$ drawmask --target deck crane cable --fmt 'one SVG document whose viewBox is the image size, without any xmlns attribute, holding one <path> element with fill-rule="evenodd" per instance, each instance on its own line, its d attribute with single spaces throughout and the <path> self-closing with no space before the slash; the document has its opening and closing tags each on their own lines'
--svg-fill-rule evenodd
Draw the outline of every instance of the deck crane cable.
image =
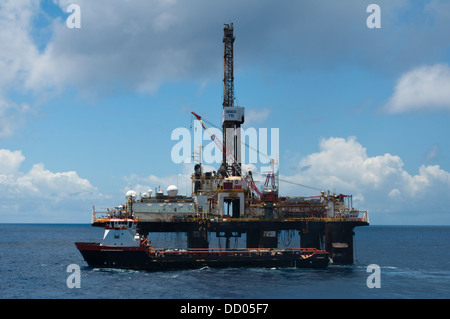
<svg viewBox="0 0 450 319">
<path fill-rule="evenodd" d="M 299 186 L 315 190 L 320 191 L 324 190 L 322 189 L 321 189 L 314 187 L 302 184 L 297 183 L 282 179 L 279 179 L 279 181 L 291 184 L 298 186 Z"/>
<path fill-rule="evenodd" d="M 243 141 L 241 141 L 241 144 L 246 146 L 250 149 L 255 151 L 260 155 L 268 159 L 273 159 L 266 154 L 251 146 Z M 212 127 L 220 130 L 223 129 L 219 127 L 213 123 L 207 120 L 202 117 L 202 121 L 204 122 L 209 126 L 207 127 Z"/>
<path fill-rule="evenodd" d="M 261 198 L 262 194 L 259 190 L 255 184 L 251 175 L 243 175 L 241 164 L 236 162 L 235 158 L 231 155 L 221 141 L 217 137 L 213 132 L 211 132 L 209 127 L 201 117 L 197 114 L 193 112 L 191 112 L 200 122 L 204 130 L 207 131 L 211 138 L 219 149 L 220 150 L 228 157 L 230 157 L 233 161 L 232 166 L 233 164 L 234 169 L 238 172 L 238 176 L 242 176 L 253 191 L 255 191 Z"/>
</svg>

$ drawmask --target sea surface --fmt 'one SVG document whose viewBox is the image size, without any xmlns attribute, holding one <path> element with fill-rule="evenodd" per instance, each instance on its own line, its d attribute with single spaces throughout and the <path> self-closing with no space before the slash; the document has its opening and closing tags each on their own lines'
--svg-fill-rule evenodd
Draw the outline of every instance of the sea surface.
<svg viewBox="0 0 450 319">
<path fill-rule="evenodd" d="M 88 267 L 75 246 L 76 241 L 101 241 L 103 229 L 85 225 L 9 224 L 0 224 L 0 298 L 25 299 L 34 298 L 43 299 L 106 298 L 110 299 L 125 298 L 174 299 L 243 299 L 358 298 L 368 299 L 377 298 L 450 298 L 450 227 L 427 226 L 372 226 L 355 228 L 355 263 L 351 266 L 341 266 L 331 265 L 325 269 L 260 269 L 256 268 L 240 269 L 202 269 L 153 272 L 107 269 L 95 269 Z M 186 245 L 186 236 L 182 234 L 156 234 L 151 239 L 154 247 L 176 247 Z M 296 232 L 283 232 L 279 239 L 279 247 L 299 247 L 299 237 Z M 71 264 L 79 265 L 81 271 L 80 288 L 68 288 L 67 279 L 73 272 L 66 272 Z M 367 271 L 368 265 L 377 264 L 380 270 L 380 288 L 369 288 L 367 284 L 368 277 L 374 273 Z M 245 245 L 245 238 L 231 239 L 232 247 Z M 225 239 L 211 238 L 212 244 L 224 247 Z"/>
</svg>

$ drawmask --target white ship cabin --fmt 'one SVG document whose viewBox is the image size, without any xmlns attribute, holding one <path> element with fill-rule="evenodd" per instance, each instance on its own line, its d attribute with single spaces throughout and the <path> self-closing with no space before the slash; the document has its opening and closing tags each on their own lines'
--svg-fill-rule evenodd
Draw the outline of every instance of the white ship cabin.
<svg viewBox="0 0 450 319">
<path fill-rule="evenodd" d="M 140 241 L 139 234 L 137 234 L 136 229 L 138 221 L 135 219 L 122 219 L 115 218 L 105 221 L 105 232 L 101 246 L 114 246 L 133 247 L 137 247 L 140 245 Z"/>
</svg>

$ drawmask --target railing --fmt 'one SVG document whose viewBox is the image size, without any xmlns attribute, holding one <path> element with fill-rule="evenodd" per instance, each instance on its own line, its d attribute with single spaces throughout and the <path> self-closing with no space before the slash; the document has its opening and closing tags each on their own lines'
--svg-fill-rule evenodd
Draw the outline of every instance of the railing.
<svg viewBox="0 0 450 319">
<path fill-rule="evenodd" d="M 313 248 L 286 248 L 282 249 L 272 248 L 251 248 L 235 249 L 213 248 L 205 248 L 177 249 L 171 249 L 153 248 L 149 248 L 150 253 L 154 254 L 158 256 L 197 256 L 222 256 L 220 257 L 229 256 L 263 256 L 272 255 L 270 256 L 285 254 L 291 254 L 306 255 L 310 256 L 314 254 L 322 254 L 326 252 Z"/>
</svg>

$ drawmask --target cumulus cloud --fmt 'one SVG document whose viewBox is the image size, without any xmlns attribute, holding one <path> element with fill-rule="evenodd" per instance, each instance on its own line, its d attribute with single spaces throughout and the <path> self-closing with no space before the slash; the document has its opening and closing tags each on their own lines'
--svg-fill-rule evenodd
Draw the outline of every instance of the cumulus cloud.
<svg viewBox="0 0 450 319">
<path fill-rule="evenodd" d="M 395 113 L 402 113 L 411 111 L 422 110 L 428 111 L 433 110 L 450 110 L 450 67 L 446 64 L 438 64 L 430 66 L 422 66 L 414 69 L 402 75 L 397 82 L 393 95 L 390 98 L 385 107 L 388 112 Z"/>
<path fill-rule="evenodd" d="M 25 116 L 29 111 L 29 107 L 28 103 L 16 102 L 7 97 L 8 93 L 17 85 L 21 86 L 21 83 L 26 80 L 38 55 L 38 51 L 33 42 L 31 34 L 31 25 L 32 17 L 39 7 L 39 2 L 30 0 L 19 1 L 9 0 L 5 0 L 0 3 L 0 43 L 2 43 L 0 49 L 0 138 L 12 135 L 18 126 L 22 124 Z"/>
<path fill-rule="evenodd" d="M 17 104 L 11 101 L 3 99 L 0 94 L 0 138 L 5 137 L 12 136 L 15 130 L 19 127 L 24 124 L 26 116 L 31 111 L 29 104 L 25 103 L 21 104 Z"/>
<path fill-rule="evenodd" d="M 263 123 L 269 116 L 271 112 L 272 111 L 268 108 L 264 107 L 263 108 L 255 109 L 251 109 L 253 108 L 246 109 L 245 120 L 245 121 L 244 125 L 248 127 L 249 126 Z"/>
<path fill-rule="evenodd" d="M 440 148 L 439 147 L 436 143 L 426 154 L 426 158 L 425 159 L 427 162 L 432 161 L 439 157 Z"/>
<path fill-rule="evenodd" d="M 154 94 L 162 83 L 189 78 L 193 74 L 200 75 L 194 69 L 207 70 L 201 67 L 202 63 L 209 65 L 214 57 L 209 46 L 205 46 L 204 39 L 198 37 L 198 26 L 192 18 L 190 22 L 184 20 L 186 12 L 179 10 L 185 5 L 174 1 L 156 1 L 152 2 L 140 1 L 76 1 L 81 6 L 82 29 L 68 29 L 63 20 L 53 24 L 53 37 L 43 53 L 36 59 L 26 82 L 27 87 L 34 90 L 64 86 L 75 86 L 85 91 L 106 90 L 117 84 L 125 86 L 132 90 Z M 68 1 L 56 1 L 64 12 Z M 192 3 L 188 7 L 196 7 Z M 209 54 L 211 58 L 205 58 Z"/>
<path fill-rule="evenodd" d="M 286 63 L 289 71 L 310 66 L 328 67 L 348 62 L 370 64 L 376 61 L 385 61 L 379 57 L 389 55 L 389 62 L 404 51 L 385 53 L 386 48 L 392 48 L 397 38 L 416 39 L 405 34 L 406 27 L 395 33 L 391 30 L 382 37 L 368 37 L 365 21 L 367 17 L 366 8 L 371 1 L 346 4 L 332 2 L 286 1 L 276 3 L 272 1 L 244 2 L 236 0 L 214 3 L 205 0 L 137 1 L 111 1 L 59 0 L 55 1 L 64 13 L 69 3 L 77 3 L 81 6 L 82 29 L 68 29 L 62 19 L 55 20 L 52 26 L 52 37 L 44 51 L 33 59 L 29 75 L 26 81 L 26 87 L 35 90 L 73 85 L 86 91 L 93 91 L 119 83 L 139 92 L 155 93 L 162 84 L 173 81 L 188 80 L 200 83 L 219 78 L 222 71 L 220 60 L 222 56 L 222 23 L 235 22 L 237 40 L 236 49 L 239 54 L 235 66 L 238 70 L 243 65 L 261 65 L 265 68 Z M 388 27 L 399 20 L 396 14 L 409 5 L 407 1 L 381 1 L 379 5 L 383 8 L 384 26 Z M 408 56 L 421 56 L 414 51 Z M 436 14 L 433 10 L 429 10 L 431 16 Z M 339 22 L 339 28 L 334 27 Z"/>
<path fill-rule="evenodd" d="M 267 69 L 274 66 L 287 72 L 295 72 L 313 66 L 327 69 L 348 63 L 388 70 L 392 69 L 391 61 L 396 61 L 396 65 L 416 65 L 417 61 L 447 48 L 441 39 L 448 36 L 448 19 L 441 9 L 443 3 L 436 0 L 428 3 L 424 14 L 434 22 L 433 27 L 421 25 L 422 33 L 416 34 L 406 20 L 402 21 L 399 14 L 412 6 L 411 1 L 378 1 L 383 11 L 383 28 L 374 33 L 369 31 L 364 23 L 367 17 L 366 8 L 370 1 L 353 2 L 291 1 L 276 2 L 267 0 L 244 2 L 236 0 L 213 2 L 204 0 L 136 1 L 109 0 L 105 1 L 67 0 L 53 0 L 60 10 L 59 17 L 53 18 L 42 13 L 41 2 L 33 0 L 5 0 L 0 3 L 0 97 L 0 137 L 13 134 L 25 111 L 34 105 L 27 105 L 9 98 L 12 90 L 40 95 L 52 92 L 58 93 L 70 87 L 89 97 L 104 92 L 110 93 L 117 87 L 152 94 L 164 83 L 188 80 L 202 84 L 219 79 L 222 72 L 222 23 L 234 21 L 236 29 L 236 69 L 255 66 Z M 64 20 L 69 16 L 65 9 L 69 3 L 78 3 L 81 8 L 82 28 L 68 29 Z M 46 16 L 45 32 L 49 37 L 36 39 L 37 26 L 36 17 L 41 14 Z M 401 109 L 403 93 L 393 97 L 394 109 Z M 404 46 L 392 44 L 405 43 L 397 39 L 408 39 Z"/>
<path fill-rule="evenodd" d="M 32 18 L 39 7 L 39 2 L 31 0 L 16 1 L 12 0 L 5 0 L 0 3 L 0 38 L 2 45 L 0 48 L 0 68 L 2 76 L 0 80 L 2 90 L 5 85 L 9 86 L 17 83 L 17 81 L 26 77 L 38 53 L 31 36 L 31 28 Z"/>
<path fill-rule="evenodd" d="M 450 186 L 450 173 L 443 170 L 437 165 L 421 166 L 416 174 L 411 174 L 403 168 L 404 164 L 399 156 L 388 154 L 369 157 L 366 149 L 354 137 L 344 138 L 331 137 L 320 141 L 320 151 L 303 157 L 299 162 L 298 167 L 299 173 L 293 176 L 280 176 L 281 179 L 343 193 L 353 194 L 359 209 L 369 209 L 375 214 L 382 212 L 392 212 L 396 209 L 416 213 L 425 208 L 427 203 L 436 203 L 447 197 Z M 281 191 L 292 194 L 299 193 L 299 188 L 294 189 L 292 185 L 281 182 Z M 446 213 L 444 207 L 437 207 L 438 211 Z"/>
<path fill-rule="evenodd" d="M 20 151 L 0 150 L 0 175 L 12 175 L 17 173 L 20 166 L 24 160 L 25 158 Z"/>
<path fill-rule="evenodd" d="M 43 163 L 34 164 L 28 172 L 22 172 L 20 168 L 26 157 L 20 151 L 14 151 L 2 149 L 0 152 L 0 198 L 3 203 L 0 208 L 7 204 L 8 209 L 1 209 L 3 219 L 7 217 L 10 222 L 15 222 L 15 214 L 22 214 L 25 212 L 33 216 L 33 222 L 39 222 L 40 217 L 47 215 L 59 221 L 63 221 L 67 216 L 68 210 L 74 210 L 79 209 L 78 214 L 87 213 L 90 206 L 90 201 L 103 199 L 105 196 L 100 193 L 88 180 L 80 177 L 75 171 L 59 172 L 53 172 L 45 168 Z M 81 217 L 78 222 L 82 220 Z"/>
</svg>

